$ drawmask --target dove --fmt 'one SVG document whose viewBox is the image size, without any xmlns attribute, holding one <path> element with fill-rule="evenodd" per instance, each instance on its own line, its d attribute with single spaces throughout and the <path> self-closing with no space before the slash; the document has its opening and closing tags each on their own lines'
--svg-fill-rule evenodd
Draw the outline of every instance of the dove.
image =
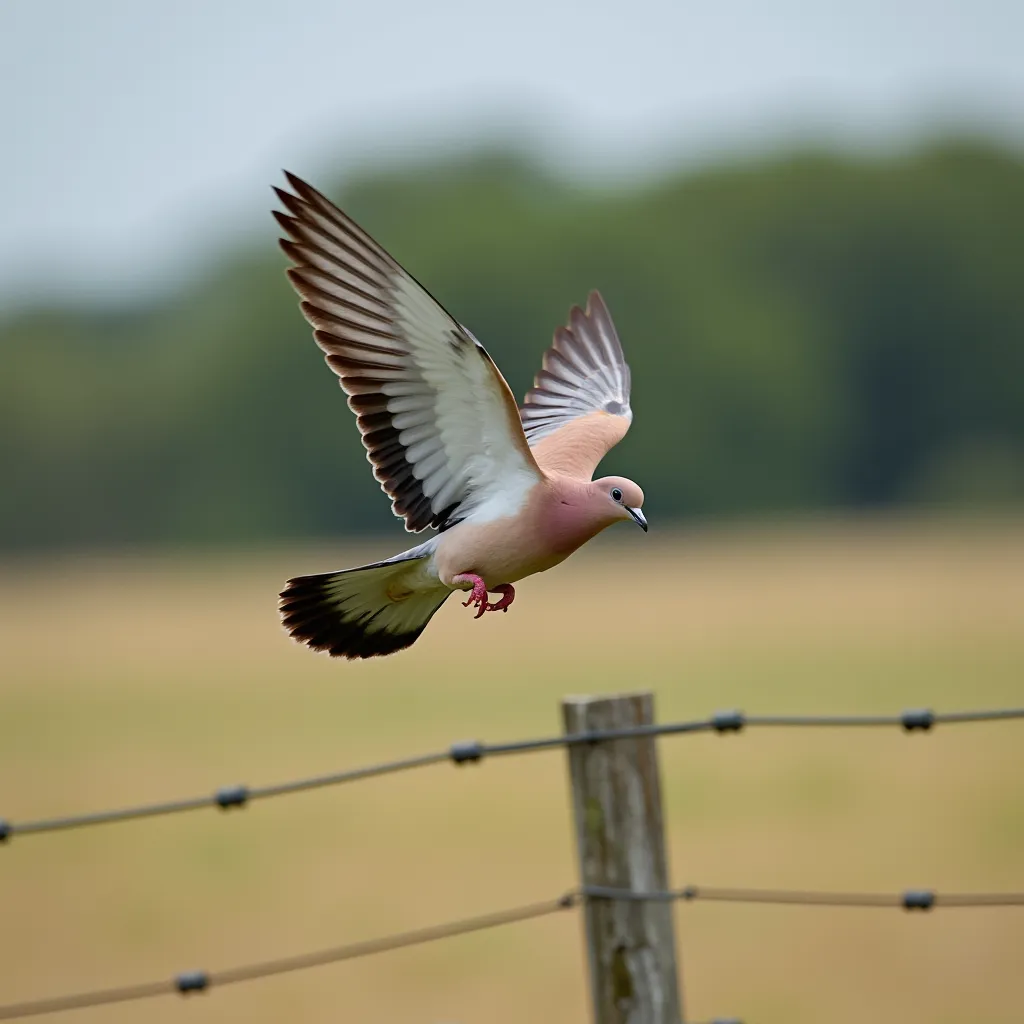
<svg viewBox="0 0 1024 1024">
<path fill-rule="evenodd" d="M 608 309 L 597 291 L 591 292 L 585 309 L 572 307 L 567 326 L 559 327 L 520 409 L 488 351 L 374 240 L 322 194 L 294 174 L 284 172 L 290 189 L 274 188 L 286 211 L 273 211 L 286 236 L 279 243 L 292 264 L 286 271 L 316 342 L 346 394 L 375 476 L 409 533 L 436 530 L 426 541 L 381 562 L 288 580 L 278 603 L 285 629 L 297 641 L 334 656 L 355 659 L 387 655 L 411 646 L 452 592 L 466 592 L 476 618 L 511 607 L 518 580 L 554 567 L 608 526 L 628 520 L 647 532 L 642 489 L 629 479 L 613 476 L 591 479 L 600 460 L 624 437 L 631 423 L 630 371 Z"/>
</svg>

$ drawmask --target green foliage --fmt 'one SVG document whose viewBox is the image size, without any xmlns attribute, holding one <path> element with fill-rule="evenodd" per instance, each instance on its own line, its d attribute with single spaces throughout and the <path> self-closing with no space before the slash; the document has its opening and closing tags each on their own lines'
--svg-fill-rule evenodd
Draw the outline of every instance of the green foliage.
<svg viewBox="0 0 1024 1024">
<path fill-rule="evenodd" d="M 485 343 L 519 395 L 527 388 L 554 326 L 595 286 L 604 291 L 633 367 L 635 425 L 606 468 L 629 474 L 645 487 L 653 523 L 675 516 L 921 502 L 1020 502 L 1024 495 L 1024 163 L 1018 155 L 980 144 L 951 142 L 907 156 L 869 161 L 807 153 L 682 175 L 631 190 L 601 191 L 554 179 L 513 154 L 485 153 L 444 163 L 366 175 L 339 188 L 323 186 Z M 387 520 L 386 502 L 369 473 L 351 416 L 301 317 L 269 230 L 260 251 L 231 253 L 213 273 L 149 308 L 31 310 L 0 326 L 5 371 L 0 380 L 0 543 L 8 547 L 101 542 L 251 540 L 379 529 Z"/>
</svg>

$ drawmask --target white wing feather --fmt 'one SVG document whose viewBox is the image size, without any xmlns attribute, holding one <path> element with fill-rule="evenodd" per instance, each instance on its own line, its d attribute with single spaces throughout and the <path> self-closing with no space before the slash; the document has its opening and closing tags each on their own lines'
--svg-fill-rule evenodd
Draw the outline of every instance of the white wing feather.
<svg viewBox="0 0 1024 1024">
<path fill-rule="evenodd" d="M 569 326 L 556 329 L 552 344 L 543 357 L 542 366 L 519 412 L 531 447 L 576 419 L 599 412 L 621 417 L 626 421 L 622 433 L 631 421 L 630 394 L 631 375 L 613 322 L 601 295 L 595 291 L 589 295 L 586 311 L 576 307 L 571 310 Z"/>
<path fill-rule="evenodd" d="M 388 253 L 316 190 L 294 176 L 287 175 L 295 194 L 276 190 L 290 214 L 274 214 L 290 236 L 281 246 L 295 263 L 288 275 L 303 300 L 301 307 L 327 360 L 349 397 L 375 475 L 410 531 L 447 526 L 471 516 L 476 519 L 515 514 L 541 475 L 527 445 L 508 386 L 481 344 L 446 312 Z"/>
</svg>

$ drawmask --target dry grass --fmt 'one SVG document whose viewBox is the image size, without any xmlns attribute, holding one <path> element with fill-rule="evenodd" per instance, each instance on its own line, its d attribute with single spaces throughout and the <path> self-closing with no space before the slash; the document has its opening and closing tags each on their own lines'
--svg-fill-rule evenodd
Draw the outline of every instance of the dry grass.
<svg viewBox="0 0 1024 1024">
<path fill-rule="evenodd" d="M 494 740 L 557 730 L 557 699 L 565 693 L 653 688 L 662 718 L 696 716 L 726 705 L 753 711 L 844 711 L 1024 704 L 1024 527 L 1012 524 L 903 523 L 683 534 L 669 541 L 619 535 L 521 587 L 512 613 L 476 621 L 451 601 L 412 652 L 372 664 L 335 663 L 289 644 L 277 628 L 273 597 L 283 577 L 373 557 L 386 546 L 363 552 L 99 558 L 7 568 L 0 589 L 3 671 L 0 686 L 0 813 L 12 820 L 209 791 L 231 781 L 265 782 L 436 748 L 463 736 Z M 457 769 L 448 766 L 253 806 L 225 817 L 209 812 L 58 836 L 17 838 L 0 852 L 0 977 L 3 1001 L 161 977 L 193 965 L 213 968 L 325 946 L 553 896 L 574 883 L 575 869 L 562 756 L 554 752 Z M 1024 888 L 1024 735 L 1018 725 L 942 729 L 932 735 L 779 733 L 669 739 L 661 745 L 675 883 L 899 889 L 913 885 L 952 889 Z M 732 1012 L 755 1024 L 1017 1021 L 1024 1002 L 1024 911 L 946 910 L 927 916 L 874 911 L 696 905 L 677 913 L 689 1015 L 696 1019 Z M 77 1021 L 422 1022 L 579 1022 L 587 1020 L 579 921 L 569 915 L 216 992 L 182 1007 L 173 999 L 78 1013 Z"/>
</svg>

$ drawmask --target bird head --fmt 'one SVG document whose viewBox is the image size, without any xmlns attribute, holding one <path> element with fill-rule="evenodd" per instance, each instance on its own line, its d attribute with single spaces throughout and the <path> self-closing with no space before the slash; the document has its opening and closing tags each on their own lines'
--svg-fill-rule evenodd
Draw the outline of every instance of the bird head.
<svg viewBox="0 0 1024 1024">
<path fill-rule="evenodd" d="M 641 510 L 644 498 L 641 488 L 631 480 L 619 477 L 606 477 L 592 482 L 591 488 L 597 502 L 603 501 L 610 521 L 631 519 L 647 533 L 648 523 Z"/>
</svg>

